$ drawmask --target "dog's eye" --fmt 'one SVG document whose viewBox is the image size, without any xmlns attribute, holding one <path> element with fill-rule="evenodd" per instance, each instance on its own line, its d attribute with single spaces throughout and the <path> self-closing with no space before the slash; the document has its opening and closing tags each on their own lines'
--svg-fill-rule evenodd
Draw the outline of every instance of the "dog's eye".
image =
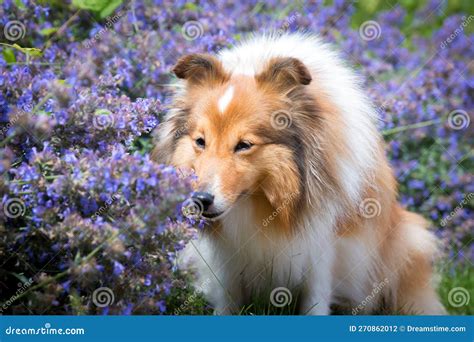
<svg viewBox="0 0 474 342">
<path fill-rule="evenodd" d="M 204 150 L 205 146 L 205 140 L 203 138 L 199 138 L 195 140 L 196 145 L 200 148 L 203 148 Z"/>
<path fill-rule="evenodd" d="M 234 151 L 236 152 L 248 150 L 253 146 L 250 142 L 242 141 L 240 141 L 235 147 Z"/>
</svg>

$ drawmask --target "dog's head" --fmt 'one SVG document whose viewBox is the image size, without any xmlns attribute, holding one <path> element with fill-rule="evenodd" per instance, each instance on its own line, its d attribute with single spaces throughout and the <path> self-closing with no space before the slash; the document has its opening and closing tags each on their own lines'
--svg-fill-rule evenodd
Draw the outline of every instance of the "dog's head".
<svg viewBox="0 0 474 342">
<path fill-rule="evenodd" d="M 204 216 L 214 217 L 230 209 L 237 200 L 249 194 L 262 194 L 274 209 L 278 209 L 282 219 L 288 221 L 296 201 L 303 193 L 302 176 L 305 165 L 302 147 L 302 123 L 293 114 L 297 112 L 311 111 L 314 104 L 306 93 L 305 88 L 311 81 L 310 73 L 302 62 L 294 58 L 276 58 L 269 60 L 261 73 L 251 76 L 227 74 L 218 58 L 203 54 L 193 54 L 181 58 L 173 69 L 176 76 L 183 80 L 184 89 L 174 99 L 173 109 L 160 129 L 158 143 L 153 153 L 158 161 L 170 163 L 178 167 L 193 168 L 198 178 L 195 187 L 195 197 L 202 202 L 205 210 Z"/>
</svg>

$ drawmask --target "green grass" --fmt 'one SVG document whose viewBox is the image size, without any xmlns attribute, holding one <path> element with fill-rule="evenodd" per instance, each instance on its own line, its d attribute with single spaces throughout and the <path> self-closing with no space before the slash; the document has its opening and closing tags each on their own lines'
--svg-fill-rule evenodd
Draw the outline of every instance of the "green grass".
<svg viewBox="0 0 474 342">
<path fill-rule="evenodd" d="M 470 265 L 465 265 L 459 266 L 451 270 L 445 270 L 441 279 L 439 290 L 439 294 L 442 301 L 449 313 L 453 315 L 474 315 L 474 267 L 471 263 Z M 458 293 L 459 298 L 467 298 L 463 295 L 459 295 L 462 293 L 467 293 L 469 297 L 468 303 L 465 305 L 457 306 L 457 303 L 461 303 L 452 299 L 450 304 L 449 295 L 450 291 L 453 291 L 452 295 L 454 299 L 456 298 L 455 293 Z M 456 290 L 456 288 L 463 288 L 460 290 Z"/>
<path fill-rule="evenodd" d="M 471 265 L 464 264 L 450 269 L 441 265 L 438 267 L 442 273 L 438 291 L 441 300 L 450 315 L 474 315 L 474 267 Z M 211 315 L 213 312 L 212 308 L 206 301 L 202 294 L 197 293 L 189 283 L 173 290 L 171 299 L 168 304 L 170 313 L 176 313 L 176 308 L 179 308 L 179 315 Z M 293 315 L 298 314 L 297 309 L 298 298 L 293 298 L 292 302 L 287 307 L 277 308 L 272 305 L 264 298 L 255 296 L 252 303 L 241 308 L 239 315 Z M 336 314 L 349 314 L 351 313 L 336 312 Z M 456 302 L 456 297 L 455 293 L 459 294 Z M 468 302 L 464 305 L 458 305 L 466 302 Z M 463 296 L 467 293 L 468 297 Z M 384 314 L 382 312 L 376 314 Z"/>
</svg>

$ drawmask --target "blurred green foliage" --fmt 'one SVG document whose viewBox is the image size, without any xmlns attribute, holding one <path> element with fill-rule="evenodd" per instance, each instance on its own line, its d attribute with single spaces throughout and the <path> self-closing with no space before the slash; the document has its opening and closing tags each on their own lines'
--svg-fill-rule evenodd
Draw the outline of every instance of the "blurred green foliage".
<svg viewBox="0 0 474 342">
<path fill-rule="evenodd" d="M 407 13 L 404 24 L 402 27 L 402 31 L 405 35 L 410 36 L 415 32 L 426 36 L 430 35 L 434 30 L 440 27 L 444 19 L 449 16 L 458 13 L 465 13 L 474 14 L 474 0 L 450 0 L 444 1 L 438 0 L 433 9 L 441 14 L 440 16 L 432 16 L 432 21 L 419 21 L 415 13 L 424 8 L 431 0 L 359 0 L 354 2 L 356 11 L 352 18 L 352 26 L 355 28 L 360 26 L 363 22 L 375 18 L 378 12 L 392 9 L 398 6 L 402 7 Z M 474 32 L 472 25 L 466 28 L 466 32 Z"/>
</svg>

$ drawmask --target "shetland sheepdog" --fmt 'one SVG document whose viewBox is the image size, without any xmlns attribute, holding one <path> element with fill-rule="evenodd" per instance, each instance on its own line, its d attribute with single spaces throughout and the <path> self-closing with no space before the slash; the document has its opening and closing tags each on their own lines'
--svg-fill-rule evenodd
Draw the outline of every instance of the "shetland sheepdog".
<svg viewBox="0 0 474 342">
<path fill-rule="evenodd" d="M 209 284 L 202 290 L 218 314 L 235 314 L 257 294 L 278 307 L 283 300 L 296 302 L 300 314 L 327 315 L 335 308 L 341 313 L 366 314 L 381 312 L 397 314 L 443 314 L 445 310 L 436 293 L 433 268 L 438 242 L 421 216 L 404 210 L 397 201 L 397 184 L 384 153 L 384 142 L 376 127 L 376 112 L 364 93 L 354 72 L 348 68 L 333 49 L 315 36 L 299 34 L 267 35 L 254 37 L 215 56 L 207 54 L 190 54 L 179 59 L 173 70 L 177 81 L 171 109 L 158 131 L 153 157 L 157 161 L 192 170 L 197 177 L 193 199 L 202 208 L 202 218 L 207 222 L 198 239 L 190 243 L 183 255 L 183 262 L 197 270 L 198 282 Z"/>
</svg>

